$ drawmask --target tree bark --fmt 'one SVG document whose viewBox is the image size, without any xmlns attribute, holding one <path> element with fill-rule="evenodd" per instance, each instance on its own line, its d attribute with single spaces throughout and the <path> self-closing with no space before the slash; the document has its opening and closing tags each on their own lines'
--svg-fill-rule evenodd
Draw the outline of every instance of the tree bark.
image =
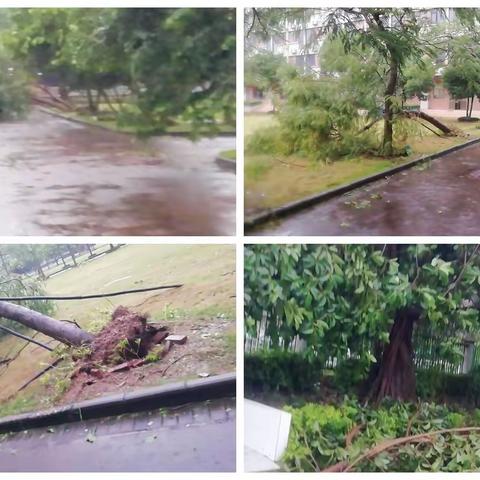
<svg viewBox="0 0 480 480">
<path fill-rule="evenodd" d="M 20 323 L 28 327 L 40 332 L 65 344 L 78 346 L 93 341 L 93 335 L 69 323 L 65 323 L 24 307 L 4 301 L 0 301 L 0 316 Z"/>
<path fill-rule="evenodd" d="M 392 98 L 395 94 L 398 81 L 398 73 L 399 67 L 397 62 L 393 57 L 390 62 L 390 68 L 387 85 L 385 90 L 384 113 L 384 127 L 382 147 L 382 151 L 385 156 L 393 156 L 393 122 L 394 108 Z"/>
<path fill-rule="evenodd" d="M 400 310 L 396 315 L 390 333 L 389 342 L 384 348 L 378 368 L 375 380 L 369 393 L 368 398 L 378 402 L 387 397 L 397 400 L 404 401 L 416 401 L 416 382 L 414 365 L 413 360 L 414 356 L 412 339 L 414 326 L 419 317 L 419 311 L 412 307 Z"/>
<path fill-rule="evenodd" d="M 69 246 L 67 247 L 70 255 L 73 261 L 75 267 L 79 266 L 78 265 L 75 257 L 75 253 L 71 245 L 67 245 Z"/>
<path fill-rule="evenodd" d="M 443 133 L 447 135 L 454 135 L 454 131 L 449 127 L 438 120 L 422 111 L 414 112 L 407 111 L 403 111 L 402 114 L 407 117 L 412 118 L 414 117 L 422 119 L 428 122 L 437 128 Z"/>
<path fill-rule="evenodd" d="M 98 103 L 95 102 L 92 92 L 90 88 L 86 89 L 88 104 L 88 108 L 91 115 L 96 115 L 98 112 Z"/>
<path fill-rule="evenodd" d="M 2 252 L 0 252 L 0 260 L 4 271 L 6 275 L 9 275 L 10 272 L 9 269 L 6 259 L 6 255 Z"/>
</svg>

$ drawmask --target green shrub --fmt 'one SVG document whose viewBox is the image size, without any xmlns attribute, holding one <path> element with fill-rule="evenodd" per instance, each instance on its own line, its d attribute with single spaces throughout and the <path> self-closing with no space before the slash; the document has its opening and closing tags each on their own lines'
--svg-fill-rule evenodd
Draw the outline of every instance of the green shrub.
<svg viewBox="0 0 480 480">
<path fill-rule="evenodd" d="M 329 162 L 340 158 L 357 156 L 378 148 L 379 139 L 375 129 L 363 130 L 366 119 L 359 115 L 358 110 L 349 99 L 344 97 L 339 90 L 336 82 L 331 79 L 324 79 L 320 80 L 307 77 L 300 77 L 290 81 L 285 88 L 286 94 L 285 104 L 277 116 L 279 125 L 258 130 L 250 137 L 246 147 L 247 153 L 257 154 L 286 155 L 296 154 L 317 161 Z"/>
<path fill-rule="evenodd" d="M 360 386 L 363 381 L 367 378 L 371 365 L 368 360 L 362 359 L 350 358 L 339 363 L 333 371 L 332 381 L 335 388 L 342 393 L 348 393 Z"/>
<path fill-rule="evenodd" d="M 288 145 L 286 143 L 280 127 L 276 126 L 272 126 L 268 127 L 262 128 L 255 132 L 248 138 L 246 146 L 246 153 L 253 154 L 258 154 L 283 155 L 289 153 Z"/>
<path fill-rule="evenodd" d="M 475 366 L 471 371 L 468 376 L 469 379 L 468 384 L 468 394 L 470 399 L 475 406 L 480 406 L 480 366 Z"/>
<path fill-rule="evenodd" d="M 341 157 L 361 155 L 378 146 L 378 136 L 375 129 L 363 130 L 365 119 L 358 113 L 358 109 L 344 94 L 339 88 L 338 82 L 332 79 L 324 79 L 320 80 L 307 77 L 303 77 L 290 82 L 286 90 L 287 94 L 286 104 L 278 116 L 278 120 L 283 134 L 282 138 L 287 145 L 289 153 L 296 153 L 320 161 L 328 162 Z"/>
<path fill-rule="evenodd" d="M 386 440 L 442 430 L 467 426 L 477 427 L 480 423 L 480 413 L 476 411 L 469 415 L 465 412 L 450 409 L 445 406 L 427 403 L 413 404 L 394 402 L 386 402 L 374 408 L 360 405 L 356 400 L 347 399 L 340 405 L 308 404 L 300 408 L 285 407 L 293 415 L 288 446 L 283 458 L 284 465 L 287 470 L 304 471 L 319 471 L 340 462 L 351 464 L 365 452 Z M 474 432 L 467 435 L 452 434 L 448 433 L 431 435 L 429 441 L 418 443 L 405 443 L 373 457 L 355 464 L 353 471 L 375 472 L 388 471 L 453 471 L 480 470 L 480 433 Z M 350 441 L 346 441 L 350 432 Z"/>
<path fill-rule="evenodd" d="M 14 120 L 24 115 L 28 109 L 30 101 L 27 85 L 27 79 L 23 71 L 18 68 L 14 64 L 4 53 L 0 51 L 0 121 Z"/>
<path fill-rule="evenodd" d="M 417 394 L 420 399 L 427 400 L 443 401 L 448 400 L 454 401 L 475 406 L 480 406 L 480 368 L 476 367 L 468 374 L 456 374 L 446 373 L 435 369 L 425 370 L 419 370 L 416 375 L 417 381 Z"/>
<path fill-rule="evenodd" d="M 279 350 L 268 350 L 245 355 L 244 372 L 246 388 L 267 391 L 300 392 L 312 391 L 317 383 L 320 381 L 322 370 L 322 363 L 319 361 L 308 361 L 302 354 L 298 353 Z"/>
</svg>

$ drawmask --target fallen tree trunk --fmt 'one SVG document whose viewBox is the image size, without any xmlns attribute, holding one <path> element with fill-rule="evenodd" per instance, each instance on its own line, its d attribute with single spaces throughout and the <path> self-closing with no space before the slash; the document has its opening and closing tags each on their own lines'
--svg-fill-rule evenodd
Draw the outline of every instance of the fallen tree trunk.
<svg viewBox="0 0 480 480">
<path fill-rule="evenodd" d="M 0 301 L 0 316 L 20 323 L 30 328 L 40 332 L 65 344 L 78 346 L 93 341 L 93 336 L 89 333 L 69 323 L 63 322 L 24 307 L 4 301 Z"/>
<path fill-rule="evenodd" d="M 420 443 L 433 442 L 433 437 L 446 434 L 467 435 L 471 433 L 480 433 L 480 427 L 459 427 L 457 428 L 445 429 L 433 431 L 391 439 L 386 439 L 372 447 L 364 453 L 360 454 L 355 460 L 350 463 L 345 460 L 332 465 L 320 471 L 322 472 L 351 472 L 357 465 L 366 460 L 370 460 L 382 453 L 409 443 Z"/>
<path fill-rule="evenodd" d="M 346 472 L 350 472 L 357 465 L 363 461 L 371 459 L 380 454 L 393 448 L 401 446 L 410 443 L 418 443 L 433 442 L 432 437 L 439 435 L 449 434 L 466 435 L 473 433 L 480 433 L 480 427 L 459 427 L 457 428 L 445 429 L 418 434 L 394 439 L 388 439 L 376 445 L 358 457 L 351 463 L 341 471 Z"/>
<path fill-rule="evenodd" d="M 454 131 L 449 127 L 433 117 L 421 111 L 403 111 L 402 114 L 408 118 L 419 118 L 424 120 L 428 122 L 437 128 L 446 135 L 456 135 Z"/>
</svg>

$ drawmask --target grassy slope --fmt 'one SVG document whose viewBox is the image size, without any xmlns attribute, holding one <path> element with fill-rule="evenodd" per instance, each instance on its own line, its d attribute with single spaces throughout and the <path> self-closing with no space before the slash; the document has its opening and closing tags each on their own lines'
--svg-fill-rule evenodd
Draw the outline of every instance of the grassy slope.
<svg viewBox="0 0 480 480">
<path fill-rule="evenodd" d="M 95 292 L 107 292 L 173 283 L 185 283 L 181 289 L 135 294 L 104 299 L 64 302 L 57 302 L 56 319 L 76 320 L 85 329 L 99 328 L 108 321 L 114 308 L 121 304 L 149 314 L 152 320 L 182 319 L 187 316 L 202 321 L 210 321 L 220 313 L 232 321 L 233 326 L 230 332 L 234 336 L 235 301 L 233 297 L 235 293 L 235 262 L 234 247 L 225 245 L 129 245 L 109 254 L 53 277 L 46 282 L 46 291 L 51 294 L 85 294 Z M 51 353 L 38 347 L 28 346 L 0 377 L 0 402 L 6 400 L 26 381 L 34 376 L 51 358 Z M 48 402 L 42 382 L 36 382 L 21 394 L 2 406 L 0 413 L 4 415 L 14 410 L 42 407 L 42 400 Z M 16 352 L 24 343 L 14 338 L 8 338 L 0 342 L 0 359 L 12 350 Z M 235 356 L 235 345 L 231 338 L 225 338 L 225 346 L 229 348 L 228 356 Z"/>
<path fill-rule="evenodd" d="M 429 133 L 422 137 L 408 140 L 413 152 L 409 157 L 389 159 L 361 157 L 347 159 L 327 165 L 321 163 L 315 164 L 304 158 L 296 156 L 281 158 L 265 155 L 245 154 L 245 207 L 247 214 L 265 209 L 276 207 L 291 201 L 345 184 L 365 176 L 379 172 L 398 164 L 411 160 L 421 155 L 437 152 L 456 144 L 465 142 L 467 138 L 461 137 L 442 138 Z M 275 116 L 271 114 L 250 114 L 245 116 L 245 137 L 247 143 L 249 136 L 259 129 L 270 125 L 274 125 L 276 121 Z M 443 119 L 444 123 L 467 132 L 473 137 L 480 136 L 480 130 L 476 128 L 478 124 L 459 122 L 453 119 Z"/>
</svg>

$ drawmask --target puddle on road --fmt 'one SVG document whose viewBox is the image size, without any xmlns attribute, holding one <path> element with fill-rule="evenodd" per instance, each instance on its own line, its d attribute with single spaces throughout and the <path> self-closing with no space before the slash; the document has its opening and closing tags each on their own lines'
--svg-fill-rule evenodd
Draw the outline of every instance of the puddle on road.
<svg viewBox="0 0 480 480">
<path fill-rule="evenodd" d="M 7 185 L 7 194 L 0 197 L 0 234 L 7 235 L 117 235 L 233 235 L 235 227 L 235 175 L 221 170 L 215 163 L 215 156 L 219 151 L 235 148 L 235 138 L 223 137 L 201 140 L 195 144 L 185 138 L 165 137 L 139 141 L 130 136 L 75 124 L 34 111 L 25 122 L 15 122 L 15 129 L 3 128 L 0 133 L 0 176 Z M 64 192 L 79 190 L 77 196 L 65 198 Z"/>
</svg>

